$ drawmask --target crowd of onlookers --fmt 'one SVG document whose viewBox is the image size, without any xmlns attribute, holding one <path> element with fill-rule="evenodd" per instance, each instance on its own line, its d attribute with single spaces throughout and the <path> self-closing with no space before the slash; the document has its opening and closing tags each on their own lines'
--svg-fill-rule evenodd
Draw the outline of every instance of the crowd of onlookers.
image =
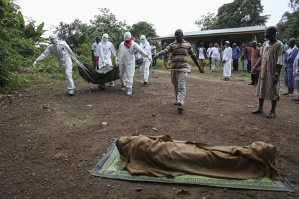
<svg viewBox="0 0 299 199">
<path fill-rule="evenodd" d="M 233 71 L 238 71 L 239 65 L 239 58 L 242 65 L 242 73 L 246 72 L 251 73 L 251 82 L 247 85 L 252 85 L 257 86 L 259 80 L 260 68 L 259 66 L 256 71 L 252 69 L 261 57 L 261 51 L 262 45 L 256 41 L 251 42 L 247 44 L 243 43 L 241 49 L 234 42 L 232 45 L 232 59 Z M 284 65 L 283 67 L 285 71 L 284 79 L 285 85 L 288 89 L 288 92 L 282 94 L 292 98 L 294 96 L 293 92 L 296 86 L 299 94 L 299 73 L 298 75 L 299 67 L 299 40 L 292 38 L 285 46 Z M 208 58 L 209 69 L 213 72 L 218 72 L 219 63 L 223 63 L 223 58 L 224 50 L 230 45 L 224 45 L 222 50 L 217 42 L 213 45 L 211 42 L 207 50 L 201 42 L 199 47 L 196 51 L 196 57 L 201 67 L 204 68 L 206 60 Z M 162 57 L 164 63 L 164 67 L 169 69 L 170 67 L 172 55 L 171 54 L 167 54 Z M 156 52 L 156 48 L 154 42 L 151 44 L 152 50 L 152 56 L 155 56 Z M 156 66 L 156 60 L 153 60 L 152 65 L 154 69 Z M 298 105 L 299 103 L 299 96 L 294 99 Z M 167 43 L 164 43 L 162 49 L 162 50 L 167 47 Z"/>
</svg>

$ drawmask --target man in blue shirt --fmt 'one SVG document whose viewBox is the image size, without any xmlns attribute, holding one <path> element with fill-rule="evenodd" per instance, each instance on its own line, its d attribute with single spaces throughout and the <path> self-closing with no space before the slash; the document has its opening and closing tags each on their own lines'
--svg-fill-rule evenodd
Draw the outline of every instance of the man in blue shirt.
<svg viewBox="0 0 299 199">
<path fill-rule="evenodd" d="M 238 59 L 240 58 L 241 52 L 240 48 L 237 46 L 236 47 L 236 43 L 233 43 L 232 48 L 233 46 L 232 50 L 233 54 L 232 59 L 233 57 L 233 71 L 238 71 Z"/>
</svg>

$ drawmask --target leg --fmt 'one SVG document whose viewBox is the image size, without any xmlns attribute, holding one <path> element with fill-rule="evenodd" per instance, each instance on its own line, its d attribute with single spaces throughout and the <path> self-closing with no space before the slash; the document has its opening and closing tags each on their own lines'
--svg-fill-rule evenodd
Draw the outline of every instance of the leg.
<svg viewBox="0 0 299 199">
<path fill-rule="evenodd" d="M 263 109 L 264 99 L 260 98 L 259 99 L 259 108 L 257 110 L 253 111 L 252 110 L 252 114 L 258 114 L 263 113 Z"/>
<path fill-rule="evenodd" d="M 122 86 L 126 86 L 126 65 L 124 63 L 120 63 L 119 66 L 119 75 L 121 83 Z"/>
<path fill-rule="evenodd" d="M 272 100 L 272 102 L 271 100 L 272 108 L 270 112 L 266 117 L 268 118 L 272 118 L 276 117 L 275 110 L 277 104 L 277 100 Z"/>
<path fill-rule="evenodd" d="M 130 88 L 132 88 L 134 75 L 135 71 L 135 59 L 133 64 L 132 62 L 130 66 L 129 64 L 126 68 L 126 79 L 127 83 L 126 85 L 127 89 Z"/>
<path fill-rule="evenodd" d="M 257 86 L 258 84 L 259 77 L 260 71 L 261 70 L 257 70 L 255 76 L 255 80 L 254 85 Z"/>
<path fill-rule="evenodd" d="M 61 67 L 61 72 L 62 72 L 64 77 L 67 84 L 67 88 L 70 89 L 68 90 L 75 89 L 75 87 L 72 77 L 72 63 L 70 58 L 66 61 L 67 62 L 63 64 L 65 65 Z"/>
<path fill-rule="evenodd" d="M 173 71 L 172 69 L 171 74 L 171 80 L 174 87 L 174 90 L 176 102 L 177 102 L 178 98 L 177 100 L 178 92 L 178 71 Z"/>
<path fill-rule="evenodd" d="M 209 59 L 209 65 L 211 71 L 212 60 L 211 56 Z"/>
<path fill-rule="evenodd" d="M 217 57 L 215 60 L 215 68 L 216 72 L 218 72 L 219 60 Z"/>
<path fill-rule="evenodd" d="M 184 100 L 186 92 L 185 83 L 186 83 L 187 75 L 187 71 L 185 70 L 181 71 L 178 71 L 178 93 L 177 97 L 178 103 L 179 104 L 182 106 L 184 105 Z"/>
<path fill-rule="evenodd" d="M 147 59 L 144 63 L 144 76 L 143 74 L 144 82 L 148 83 L 146 82 L 148 82 L 149 74 L 150 61 L 148 60 Z"/>
<path fill-rule="evenodd" d="M 211 67 L 212 73 L 215 69 L 215 63 L 216 59 L 214 58 L 212 58 L 212 63 Z"/>
<path fill-rule="evenodd" d="M 142 82 L 144 82 L 144 76 L 145 70 L 144 72 L 145 68 L 145 62 L 143 62 L 142 66 L 141 64 L 140 70 L 141 78 Z"/>
</svg>

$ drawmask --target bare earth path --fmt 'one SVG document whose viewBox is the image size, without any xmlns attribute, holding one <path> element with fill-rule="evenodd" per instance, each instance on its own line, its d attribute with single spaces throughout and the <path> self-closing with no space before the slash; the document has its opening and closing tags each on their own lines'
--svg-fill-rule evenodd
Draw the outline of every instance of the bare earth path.
<svg viewBox="0 0 299 199">
<path fill-rule="evenodd" d="M 243 146 L 248 145 L 255 141 L 261 141 L 273 144 L 279 147 L 280 153 L 276 159 L 276 166 L 296 188 L 299 184 L 298 168 L 299 164 L 299 150 L 298 145 L 299 137 L 299 107 L 289 98 L 282 96 L 277 108 L 277 116 L 274 120 L 265 117 L 270 109 L 270 101 L 265 102 L 265 114 L 252 116 L 251 111 L 257 108 L 258 99 L 255 95 L 255 86 L 247 86 L 250 77 L 234 73 L 230 81 L 223 81 L 221 72 L 214 74 L 208 71 L 201 76 L 194 68 L 187 80 L 187 92 L 183 114 L 179 114 L 176 107 L 172 105 L 174 101 L 173 89 L 170 79 L 170 71 L 165 69 L 150 70 L 150 84 L 146 87 L 140 84 L 140 75 L 136 72 L 134 82 L 133 95 L 128 97 L 125 93 L 119 90 L 120 83 L 116 80 L 116 87 L 99 91 L 96 85 L 88 84 L 82 80 L 76 80 L 77 92 L 73 98 L 67 95 L 64 82 L 51 80 L 20 90 L 12 91 L 4 96 L 0 103 L 0 198 L 200 198 L 204 199 L 221 198 L 299 198 L 299 192 L 290 193 L 235 189 L 227 189 L 201 186 L 140 182 L 133 182 L 92 177 L 89 173 L 109 147 L 111 141 L 115 138 L 136 133 L 148 135 L 156 135 L 169 134 L 173 139 L 182 140 L 198 141 L 215 145 L 236 145 Z M 175 192 L 181 189 L 188 190 L 192 195 L 179 195 Z M 136 191 L 136 187 L 143 187 L 141 192 Z M 286 90 L 282 82 L 282 92 Z"/>
</svg>

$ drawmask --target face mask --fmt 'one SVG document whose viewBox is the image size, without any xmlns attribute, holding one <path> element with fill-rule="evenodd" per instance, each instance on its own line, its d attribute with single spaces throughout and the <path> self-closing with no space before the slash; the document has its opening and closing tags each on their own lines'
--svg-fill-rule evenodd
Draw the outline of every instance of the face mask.
<svg viewBox="0 0 299 199">
<path fill-rule="evenodd" d="M 105 42 L 109 39 L 105 37 L 104 37 L 101 39 Z"/>
<path fill-rule="evenodd" d="M 140 40 L 143 45 L 145 43 L 145 39 L 143 38 Z"/>
<path fill-rule="evenodd" d="M 124 40 L 131 40 L 131 33 L 130 32 L 126 32 L 124 35 Z"/>
<path fill-rule="evenodd" d="M 51 38 L 50 41 L 51 44 L 56 44 L 56 39 L 55 38 Z"/>
</svg>

